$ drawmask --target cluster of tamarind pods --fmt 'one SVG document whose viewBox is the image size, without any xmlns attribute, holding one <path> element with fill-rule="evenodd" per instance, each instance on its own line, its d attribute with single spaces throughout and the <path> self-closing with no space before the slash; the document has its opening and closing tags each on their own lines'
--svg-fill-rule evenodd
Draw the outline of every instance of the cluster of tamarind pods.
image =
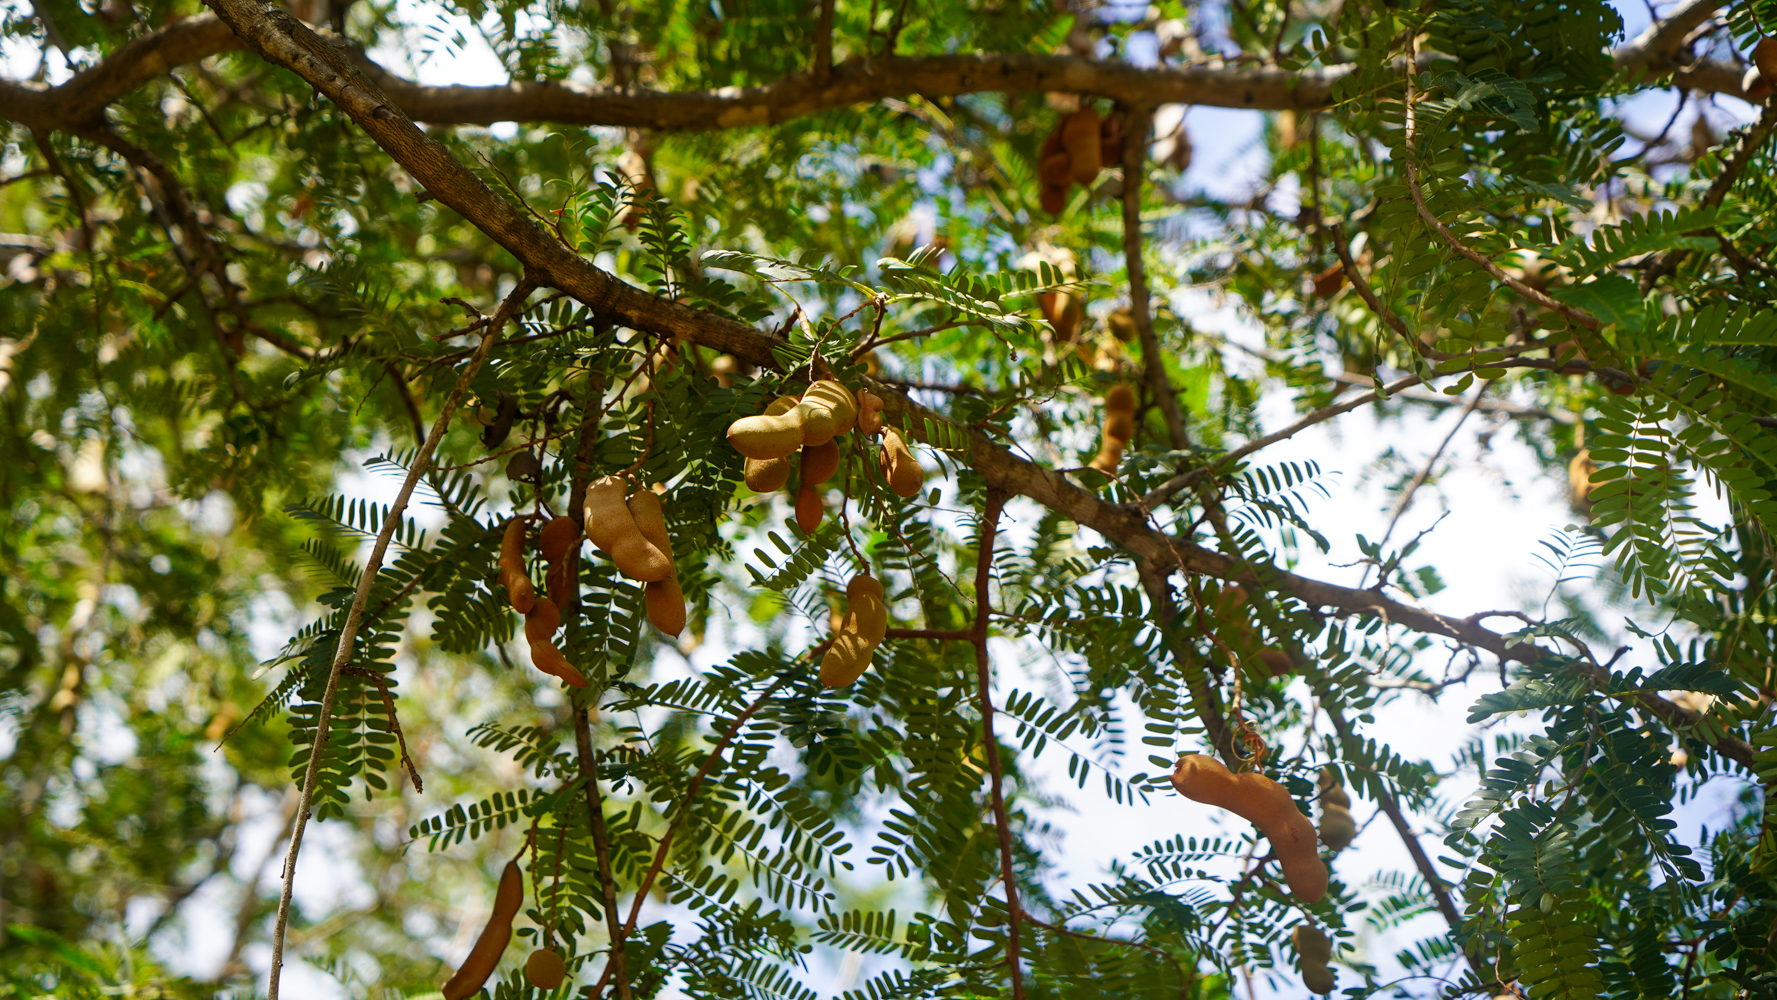
<svg viewBox="0 0 1777 1000">
<path fill-rule="evenodd" d="M 1090 185 L 1106 164 L 1122 160 L 1124 141 L 1119 119 L 1115 117 L 1101 119 L 1096 110 L 1089 104 L 1063 118 L 1046 138 L 1039 151 L 1038 168 L 1041 209 L 1056 216 L 1066 208 L 1068 187 L 1072 184 Z"/>
<path fill-rule="evenodd" d="M 1349 846 L 1357 831 L 1349 811 L 1350 799 L 1331 768 L 1323 768 L 1318 779 L 1323 815 L 1318 833 L 1283 785 L 1257 772 L 1232 773 L 1219 759 L 1201 753 L 1181 757 L 1170 779 L 1176 791 L 1188 799 L 1228 810 L 1252 823 L 1272 846 L 1292 896 L 1307 906 L 1325 897 L 1329 873 L 1318 854 L 1317 839 L 1336 853 Z M 1291 933 L 1304 983 L 1314 994 L 1331 994 L 1336 979 L 1330 968 L 1331 942 L 1320 928 L 1303 923 Z"/>
<path fill-rule="evenodd" d="M 445 1000 L 465 1000 L 480 991 L 497 966 L 511 940 L 514 920 L 520 910 L 523 899 L 523 879 L 517 860 L 513 859 L 504 866 L 496 893 L 492 913 L 468 956 L 456 972 L 440 989 Z M 566 965 L 558 950 L 545 944 L 532 952 L 525 963 L 524 974 L 531 986 L 543 990 L 555 990 L 566 978 Z"/>
<path fill-rule="evenodd" d="M 883 400 L 864 389 L 853 393 L 835 380 L 816 380 L 802 396 L 780 396 L 762 414 L 738 419 L 729 426 L 727 439 L 746 460 L 745 482 L 758 493 L 772 493 L 786 486 L 791 474 L 791 457 L 799 454 L 800 482 L 794 506 L 797 524 L 806 534 L 814 531 L 824 518 L 824 506 L 817 488 L 837 472 L 842 458 L 836 438 L 853 430 L 883 438 L 878 452 L 880 468 L 891 490 L 905 499 L 917 495 L 924 483 L 924 472 L 899 429 L 886 424 L 882 418 Z M 874 652 L 886 634 L 888 618 L 883 585 L 866 571 L 852 578 L 846 589 L 847 608 L 822 659 L 820 678 L 825 687 L 842 687 L 855 682 L 870 666 Z"/>
</svg>

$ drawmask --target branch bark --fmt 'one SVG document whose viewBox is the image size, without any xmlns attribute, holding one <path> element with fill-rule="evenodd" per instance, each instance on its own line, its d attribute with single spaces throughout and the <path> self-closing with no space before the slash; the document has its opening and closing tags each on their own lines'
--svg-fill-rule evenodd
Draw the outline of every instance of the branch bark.
<svg viewBox="0 0 1777 1000">
<path fill-rule="evenodd" d="M 517 81 L 495 86 L 426 86 L 392 75 L 359 53 L 332 45 L 413 119 L 436 124 L 483 125 L 506 121 L 596 125 L 675 131 L 719 129 L 772 124 L 841 107 L 916 94 L 939 97 L 988 92 L 1071 92 L 1105 97 L 1131 104 L 1181 103 L 1247 109 L 1312 111 L 1327 108 L 1335 83 L 1356 69 L 1346 64 L 1290 71 L 1268 66 L 1229 65 L 1217 60 L 1177 67 L 1147 67 L 1069 56 L 1010 54 L 862 58 L 829 67 L 823 82 L 818 59 L 816 67 L 761 86 L 678 93 L 644 90 L 616 80 L 611 88 L 554 81 Z M 96 124 L 106 106 L 174 67 L 240 48 L 249 34 L 230 31 L 231 18 L 191 17 L 143 36 L 58 87 L 0 80 L 0 116 L 39 130 Z M 1633 77 L 1675 74 L 1674 84 L 1690 89 L 1747 98 L 1741 86 L 1742 69 L 1731 61 L 1706 59 L 1684 63 L 1676 57 L 1684 37 L 1721 4 L 1697 0 L 1612 52 L 1620 74 Z"/>
<path fill-rule="evenodd" d="M 975 581 L 976 615 L 971 635 L 977 667 L 977 700 L 982 722 L 984 749 L 991 784 L 990 792 L 1001 861 L 1001 876 L 1008 912 L 1008 960 L 1012 1000 L 1022 1000 L 1023 990 L 1019 952 L 1020 940 L 1020 911 L 1013 861 L 1012 841 L 1003 794 L 1003 776 L 993 724 L 994 710 L 991 695 L 991 671 L 987 643 L 991 604 L 989 591 L 993 558 L 993 547 L 1006 494 L 999 490 L 989 488 L 982 517 Z"/>
<path fill-rule="evenodd" d="M 364 616 L 365 606 L 389 544 L 409 500 L 474 376 L 479 372 L 499 332 L 523 304 L 535 286 L 523 280 L 507 297 L 484 331 L 479 346 L 448 395 L 432 427 L 413 460 L 399 492 L 382 523 L 343 624 L 316 721 L 316 730 L 305 774 L 283 874 L 283 885 L 274 932 L 272 964 L 269 975 L 268 1000 L 277 1000 L 296 866 L 327 739 L 340 677 L 351 656 L 353 641 Z"/>
</svg>

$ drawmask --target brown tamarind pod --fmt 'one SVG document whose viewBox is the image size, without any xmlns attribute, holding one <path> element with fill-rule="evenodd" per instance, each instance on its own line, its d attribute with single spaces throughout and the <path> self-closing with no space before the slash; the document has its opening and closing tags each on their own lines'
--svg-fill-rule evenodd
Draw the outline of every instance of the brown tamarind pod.
<svg viewBox="0 0 1777 1000">
<path fill-rule="evenodd" d="M 485 420 L 486 426 L 481 436 L 484 445 L 489 448 L 497 448 L 508 436 L 513 422 L 518 412 L 518 402 L 514 395 L 505 391 L 499 391 L 496 397 L 497 401 L 490 420 Z M 491 408 L 483 407 L 484 411 Z"/>
<path fill-rule="evenodd" d="M 802 446 L 807 447 L 827 444 L 837 435 L 849 432 L 855 424 L 858 406 L 851 392 L 838 382 L 831 380 L 818 380 L 811 385 L 798 405 L 797 411 L 804 413 Z"/>
<path fill-rule="evenodd" d="M 649 582 L 665 579 L 672 570 L 671 558 L 642 534 L 625 500 L 625 481 L 619 476 L 606 476 L 594 482 L 586 491 L 584 502 L 584 528 L 587 536 L 597 548 L 611 556 L 619 571 L 633 579 Z"/>
<path fill-rule="evenodd" d="M 1063 188 L 1072 182 L 1072 166 L 1067 152 L 1063 150 L 1044 157 L 1039 161 L 1038 176 L 1041 183 L 1046 186 L 1055 186 Z"/>
<path fill-rule="evenodd" d="M 786 485 L 792 472 L 791 457 L 784 457 L 763 460 L 750 458 L 745 459 L 744 480 L 749 489 L 762 494 L 775 492 Z"/>
<path fill-rule="evenodd" d="M 553 990 L 559 987 L 566 978 L 566 965 L 559 953 L 552 948 L 539 948 L 531 953 L 526 962 L 524 972 L 526 980 L 532 987 L 541 990 Z"/>
<path fill-rule="evenodd" d="M 551 641 L 532 645 L 531 650 L 533 663 L 539 670 L 558 678 L 571 687 L 580 688 L 588 687 L 589 682 L 585 677 Z"/>
<path fill-rule="evenodd" d="M 807 446 L 802 450 L 800 468 L 801 480 L 804 485 L 820 485 L 831 479 L 838 469 L 841 458 L 839 447 L 835 442 L 830 441 L 821 445 Z"/>
<path fill-rule="evenodd" d="M 880 644 L 886 633 L 888 618 L 882 583 L 872 577 L 860 573 L 849 582 L 846 590 L 847 610 L 842 625 L 822 660 L 820 675 L 821 684 L 828 687 L 843 687 L 855 682 L 870 666 L 875 648 Z"/>
<path fill-rule="evenodd" d="M 818 490 L 804 479 L 799 488 L 795 499 L 794 510 L 796 522 L 804 534 L 811 534 L 817 529 L 824 518 L 824 505 Z"/>
<path fill-rule="evenodd" d="M 904 498 L 911 498 L 918 494 L 924 483 L 924 471 L 897 428 L 891 427 L 885 428 L 879 455 L 881 467 L 890 488 L 898 495 Z"/>
<path fill-rule="evenodd" d="M 489 921 L 461 967 L 441 988 L 445 1000 L 464 1000 L 481 989 L 496 967 L 511 938 L 513 921 L 523 902 L 523 881 L 517 861 L 508 861 L 502 873 Z"/>
<path fill-rule="evenodd" d="M 1107 393 L 1104 400 L 1103 437 L 1100 451 L 1089 466 L 1107 475 L 1113 474 L 1119 464 L 1122 453 L 1134 434 L 1136 402 L 1135 395 L 1127 384 L 1114 385 Z"/>
<path fill-rule="evenodd" d="M 802 445 L 802 415 L 797 411 L 802 397 L 785 395 L 772 401 L 760 415 L 742 418 L 732 423 L 727 432 L 730 443 L 744 456 L 751 460 L 766 461 L 783 458 L 794 453 Z M 788 469 L 786 465 L 785 474 L 787 481 Z"/>
<path fill-rule="evenodd" d="M 1122 116 L 1114 114 L 1102 119 L 1100 126 L 1100 146 L 1101 160 L 1104 165 L 1120 165 L 1124 156 L 1126 141 Z"/>
<path fill-rule="evenodd" d="M 506 589 L 510 607 L 521 614 L 528 614 L 531 610 L 535 595 L 534 586 L 525 567 L 523 554 L 527 530 L 525 518 L 515 517 L 508 521 L 503 534 L 499 564 L 499 581 Z"/>
<path fill-rule="evenodd" d="M 1289 675 L 1294 669 L 1294 663 L 1290 656 L 1283 650 L 1272 648 L 1268 648 L 1258 652 L 1258 658 L 1265 665 L 1271 677 L 1279 677 Z"/>
<path fill-rule="evenodd" d="M 575 687 L 586 687 L 588 682 L 553 643 L 553 636 L 560 625 L 559 606 L 550 597 L 538 597 L 525 620 L 525 632 L 534 665 L 542 672 L 554 676 Z"/>
<path fill-rule="evenodd" d="M 1062 141 L 1067 151 L 1074 181 L 1083 185 L 1090 185 L 1100 172 L 1103 164 L 1099 116 L 1095 109 L 1088 105 L 1064 118 L 1061 124 Z"/>
<path fill-rule="evenodd" d="M 1106 321 L 1107 327 L 1116 339 L 1126 343 L 1135 339 L 1138 335 L 1139 331 L 1132 312 L 1128 307 L 1119 307 L 1108 315 Z"/>
<path fill-rule="evenodd" d="M 1322 995 L 1330 994 L 1334 989 L 1336 978 L 1328 964 L 1331 956 L 1331 943 L 1323 931 L 1310 925 L 1304 924 L 1296 927 L 1292 932 L 1291 939 L 1298 952 L 1299 960 L 1298 967 L 1303 977 L 1304 985 L 1314 993 Z"/>
<path fill-rule="evenodd" d="M 884 404 L 883 400 L 874 394 L 864 390 L 859 390 L 857 396 L 858 410 L 857 427 L 860 432 L 869 435 L 879 434 L 884 426 L 881 414 Z"/>
<path fill-rule="evenodd" d="M 687 612 L 684 598 L 674 566 L 664 579 L 648 583 L 644 589 L 644 601 L 649 621 L 664 634 L 677 637 L 685 627 Z M 648 541 L 667 555 L 670 565 L 672 558 L 671 540 L 666 528 L 663 504 L 659 496 L 651 491 L 641 490 L 629 499 L 628 504 L 639 530 Z"/>
<path fill-rule="evenodd" d="M 1078 295 L 1066 290 L 1039 293 L 1038 304 L 1051 328 L 1057 343 L 1070 343 L 1077 337 L 1084 313 L 1084 303 Z"/>
<path fill-rule="evenodd" d="M 558 516 L 545 523 L 540 530 L 538 538 L 538 550 L 547 563 L 553 564 L 561 562 L 580 538 L 580 526 L 572 517 Z"/>
<path fill-rule="evenodd" d="M 1058 216 L 1064 212 L 1068 203 L 1067 188 L 1063 185 L 1045 185 L 1040 188 L 1039 197 L 1039 206 L 1045 213 Z"/>
<path fill-rule="evenodd" d="M 1777 37 L 1766 37 L 1760 39 L 1754 46 L 1752 52 L 1752 62 L 1759 70 L 1762 77 L 1769 83 L 1777 83 Z"/>
<path fill-rule="evenodd" d="M 647 583 L 644 588 L 645 609 L 650 623 L 661 632 L 675 638 L 681 634 L 687 622 L 687 607 L 676 573 L 663 580 Z"/>
<path fill-rule="evenodd" d="M 1329 874 L 1318 856 L 1316 830 L 1282 785 L 1258 773 L 1233 774 L 1219 760 L 1200 753 L 1181 757 L 1170 779 L 1177 792 L 1192 800 L 1230 810 L 1255 825 L 1270 842 L 1291 891 L 1300 902 L 1310 905 L 1324 897 Z"/>
</svg>

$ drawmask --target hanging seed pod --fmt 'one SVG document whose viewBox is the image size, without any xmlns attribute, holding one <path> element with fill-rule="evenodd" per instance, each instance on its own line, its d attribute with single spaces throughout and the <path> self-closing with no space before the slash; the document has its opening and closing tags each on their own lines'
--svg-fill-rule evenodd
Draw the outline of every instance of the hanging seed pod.
<svg viewBox="0 0 1777 1000">
<path fill-rule="evenodd" d="M 524 972 L 527 982 L 534 988 L 541 990 L 555 990 L 565 981 L 567 972 L 565 962 L 557 951 L 552 948 L 539 948 L 531 953 L 526 962 Z"/>
<path fill-rule="evenodd" d="M 1258 773 L 1233 774 L 1217 759 L 1199 753 L 1181 757 L 1170 780 L 1178 793 L 1192 800 L 1230 810 L 1255 825 L 1272 845 L 1291 891 L 1301 903 L 1312 904 L 1325 896 L 1329 874 L 1318 856 L 1315 828 L 1280 784 Z"/>
<path fill-rule="evenodd" d="M 499 565 L 498 581 L 506 589 L 510 607 L 521 614 L 529 614 L 535 598 L 534 587 L 524 563 L 524 545 L 527 532 L 525 518 L 515 517 L 508 521 L 503 533 Z"/>
<path fill-rule="evenodd" d="M 879 460 L 885 477 L 892 491 L 904 498 L 912 498 L 920 492 L 924 482 L 924 471 L 898 429 L 892 426 L 885 429 L 879 455 Z"/>
<path fill-rule="evenodd" d="M 1140 334 L 1132 311 L 1125 306 L 1112 311 L 1106 318 L 1106 326 L 1118 341 L 1127 343 L 1133 340 Z"/>
<path fill-rule="evenodd" d="M 1099 114 L 1090 106 L 1086 106 L 1063 119 L 1061 124 L 1062 140 L 1069 158 L 1073 180 L 1083 185 L 1090 185 L 1101 171 L 1103 164 Z"/>
<path fill-rule="evenodd" d="M 585 687 L 589 683 L 553 643 L 553 637 L 560 625 L 560 614 L 557 604 L 548 597 L 538 597 L 525 620 L 525 632 L 534 665 L 542 672 L 556 677 L 573 687 Z"/>
<path fill-rule="evenodd" d="M 625 481 L 619 476 L 606 476 L 594 482 L 586 491 L 584 503 L 584 529 L 588 538 L 600 550 L 610 555 L 620 572 L 633 579 L 649 582 L 664 580 L 672 571 L 671 559 L 643 536 L 630 509 L 625 502 Z"/>
<path fill-rule="evenodd" d="M 1356 825 L 1349 811 L 1350 799 L 1330 768 L 1323 768 L 1319 777 L 1319 784 L 1322 790 L 1321 800 L 1322 814 L 1319 832 L 1321 842 L 1336 853 L 1347 848 L 1356 835 Z"/>
<path fill-rule="evenodd" d="M 1119 384 L 1112 387 L 1106 394 L 1104 401 L 1103 438 L 1100 451 L 1089 466 L 1107 475 L 1114 475 L 1124 450 L 1133 437 L 1135 426 L 1136 399 L 1133 391 L 1127 384 Z"/>
<path fill-rule="evenodd" d="M 464 1000 L 479 991 L 493 972 L 510 941 L 513 921 L 523 901 L 523 884 L 520 870 L 516 860 L 508 862 L 502 873 L 489 921 L 467 958 L 454 976 L 444 984 L 441 990 L 445 1000 Z"/>
<path fill-rule="evenodd" d="M 880 644 L 886 632 L 888 619 L 882 584 L 873 577 L 861 574 L 852 578 L 847 587 L 847 610 L 841 627 L 823 658 L 820 673 L 821 684 L 828 687 L 843 687 L 855 682 L 870 666 L 875 648 Z"/>
<path fill-rule="evenodd" d="M 1296 927 L 1292 932 L 1291 939 L 1299 954 L 1299 967 L 1305 986 L 1315 994 L 1326 995 L 1333 991 L 1336 979 L 1328 964 L 1331 956 L 1331 943 L 1323 931 L 1310 925 L 1304 924 Z"/>
<path fill-rule="evenodd" d="M 884 426 L 881 414 L 884 404 L 881 398 L 867 391 L 858 390 L 858 410 L 857 427 L 860 432 L 869 435 L 879 434 Z"/>
<path fill-rule="evenodd" d="M 514 454 L 508 462 L 505 471 L 508 478 L 516 482 L 535 484 L 540 478 L 542 471 L 541 464 L 535 455 L 528 451 L 521 451 Z"/>
<path fill-rule="evenodd" d="M 518 411 L 517 398 L 509 392 L 499 391 L 496 397 L 496 403 L 492 410 L 491 419 L 485 421 L 486 425 L 481 436 L 482 443 L 490 449 L 498 447 L 507 438 Z M 483 406 L 484 413 L 491 408 Z"/>
<path fill-rule="evenodd" d="M 649 621 L 663 633 L 676 638 L 683 630 L 687 619 L 686 605 L 673 562 L 671 540 L 666 528 L 663 503 L 658 495 L 648 490 L 640 490 L 629 499 L 628 504 L 638 529 L 646 540 L 666 555 L 672 569 L 664 579 L 647 583 L 644 592 L 645 605 Z"/>
</svg>

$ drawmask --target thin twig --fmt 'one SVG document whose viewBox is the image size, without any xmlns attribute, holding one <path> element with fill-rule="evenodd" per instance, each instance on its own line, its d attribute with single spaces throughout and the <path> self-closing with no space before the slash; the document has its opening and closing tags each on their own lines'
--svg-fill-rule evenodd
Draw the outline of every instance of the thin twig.
<svg viewBox="0 0 1777 1000">
<path fill-rule="evenodd" d="M 990 774 L 992 803 L 1001 857 L 1001 874 L 1008 912 L 1008 959 L 1012 1000 L 1022 1000 L 1023 990 L 1019 951 L 1020 912 L 1013 864 L 1012 843 L 1002 788 L 1003 777 L 993 725 L 993 707 L 991 697 L 991 673 L 987 645 L 990 610 L 989 589 L 993 559 L 993 546 L 1006 493 L 991 488 L 987 493 L 978 548 L 975 586 L 976 615 L 972 633 L 977 669 L 979 711 L 982 719 L 984 749 Z"/>
<path fill-rule="evenodd" d="M 1147 154 L 1146 138 L 1150 128 L 1150 112 L 1145 106 L 1129 109 L 1126 116 L 1123 164 L 1123 242 L 1132 313 L 1143 352 L 1143 376 L 1159 407 L 1167 428 L 1172 448 L 1183 449 L 1189 446 L 1189 439 L 1176 392 L 1165 370 L 1164 357 L 1153 326 L 1150 293 L 1145 277 L 1140 216 L 1142 184 Z"/>
<path fill-rule="evenodd" d="M 1489 381 L 1483 384 L 1480 390 L 1459 415 L 1453 426 L 1409 484 L 1398 501 L 1385 531 L 1377 545 L 1378 553 L 1386 545 L 1411 503 L 1417 490 L 1428 481 L 1435 467 L 1468 417 L 1474 413 L 1479 403 L 1493 383 Z M 1360 588 L 1366 583 L 1372 565 L 1381 566 L 1380 562 L 1366 565 L 1359 583 Z"/>
<path fill-rule="evenodd" d="M 1755 153 L 1761 149 L 1773 130 L 1777 128 L 1777 101 L 1768 105 L 1757 121 L 1744 131 L 1734 154 L 1724 165 L 1703 198 L 1702 205 L 1718 206 L 1746 168 Z M 1667 252 L 1644 271 L 1639 286 L 1645 295 L 1657 280 L 1675 270 L 1688 252 L 1681 249 L 1675 249 Z"/>
<path fill-rule="evenodd" d="M 529 279 L 522 281 L 503 302 L 482 338 L 481 346 L 460 375 L 411 466 L 396 499 L 385 516 L 343 624 L 316 721 L 316 728 L 283 874 L 283 886 L 275 927 L 267 1000 L 277 1000 L 297 862 L 331 722 L 340 677 L 351 656 L 353 641 L 364 616 L 365 606 L 390 541 L 419 479 L 423 476 L 430 459 L 449 426 L 451 418 L 492 347 L 494 335 L 518 309 L 534 288 Z"/>
</svg>

